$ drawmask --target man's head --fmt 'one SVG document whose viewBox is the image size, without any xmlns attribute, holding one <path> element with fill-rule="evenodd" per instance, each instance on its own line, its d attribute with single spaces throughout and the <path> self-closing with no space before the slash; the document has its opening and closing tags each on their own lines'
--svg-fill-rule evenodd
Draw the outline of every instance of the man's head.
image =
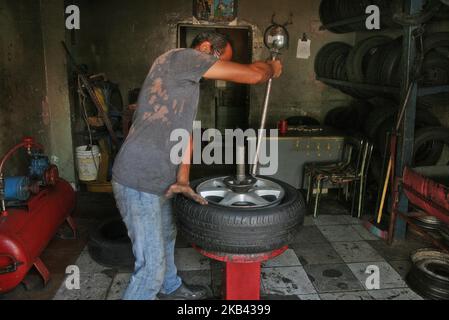
<svg viewBox="0 0 449 320">
<path fill-rule="evenodd" d="M 228 39 L 225 35 L 215 32 L 203 32 L 196 36 L 192 43 L 191 48 L 192 48 L 204 53 L 213 55 L 221 60 L 225 61 L 229 61 L 232 59 L 233 53 L 232 47 Z"/>
</svg>

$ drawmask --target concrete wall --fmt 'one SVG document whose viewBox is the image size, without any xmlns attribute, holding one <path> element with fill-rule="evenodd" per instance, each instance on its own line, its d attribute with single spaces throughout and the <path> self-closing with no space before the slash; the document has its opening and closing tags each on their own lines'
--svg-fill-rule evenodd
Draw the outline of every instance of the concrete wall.
<svg viewBox="0 0 449 320">
<path fill-rule="evenodd" d="M 0 129 L 0 156 L 12 146 L 20 141 L 25 136 L 33 136 L 46 146 L 50 146 L 49 139 L 43 119 L 48 116 L 48 111 L 44 109 L 42 104 L 45 88 L 44 64 L 39 1 L 20 1 L 0 0 Z M 17 156 L 7 167 L 7 173 L 15 174 L 23 169 L 24 156 Z"/>
<path fill-rule="evenodd" d="M 89 64 L 94 72 L 106 72 L 111 81 L 118 82 L 125 96 L 129 89 L 140 87 L 154 59 L 161 54 L 177 45 L 177 24 L 183 22 L 192 22 L 192 1 L 180 0 L 161 1 L 146 0 L 121 1 L 117 0 L 78 0 L 81 10 L 81 30 L 76 33 L 77 45 L 72 47 L 80 61 Z M 274 125 L 279 120 L 291 115 L 310 115 L 323 119 L 328 110 L 340 105 L 344 105 L 350 98 L 336 90 L 322 84 L 314 79 L 315 75 L 313 66 L 315 54 L 325 43 L 338 40 L 353 43 L 355 34 L 339 35 L 318 31 L 320 24 L 318 14 L 319 0 L 298 1 L 292 0 L 240 0 L 238 25 L 252 26 L 254 33 L 253 58 L 258 59 L 266 59 L 269 53 L 263 46 L 263 32 L 270 24 L 271 16 L 275 11 L 280 22 L 288 21 L 290 10 L 294 16 L 294 25 L 290 26 L 291 42 L 290 50 L 282 56 L 285 70 L 283 77 L 274 83 L 272 103 L 269 116 L 270 125 Z M 252 87 L 250 122 L 253 126 L 258 126 L 265 85 Z M 297 41 L 305 31 L 312 42 L 312 57 L 308 60 L 300 60 L 296 58 Z"/>
<path fill-rule="evenodd" d="M 7 149 L 18 142 L 25 136 L 33 136 L 46 147 L 46 151 L 54 163 L 58 165 L 62 176 L 71 182 L 75 181 L 71 128 L 71 119 L 70 106 L 68 102 L 68 93 L 66 63 L 60 42 L 65 39 L 64 16 L 64 2 L 60 0 L 22 0 L 18 1 L 8 0 L 0 0 L 0 156 L 4 153 Z M 8 174 L 24 173 L 25 158 L 23 154 L 16 157 L 8 166 Z"/>
</svg>

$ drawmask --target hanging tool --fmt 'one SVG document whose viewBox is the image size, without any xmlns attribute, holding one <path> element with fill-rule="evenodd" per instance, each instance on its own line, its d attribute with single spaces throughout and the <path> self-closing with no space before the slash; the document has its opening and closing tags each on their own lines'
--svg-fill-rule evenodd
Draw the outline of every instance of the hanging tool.
<svg viewBox="0 0 449 320">
<path fill-rule="evenodd" d="M 110 119 L 99 98 L 90 82 L 85 73 L 79 66 L 76 62 L 73 56 L 70 52 L 65 42 L 62 40 L 62 44 L 70 61 L 82 84 L 84 88 L 85 88 L 94 104 L 108 131 L 112 141 L 114 145 L 118 148 L 119 146 L 119 142 L 114 130 Z"/>
<path fill-rule="evenodd" d="M 281 25 L 275 22 L 275 14 L 273 14 L 272 19 L 272 24 L 266 29 L 264 39 L 265 46 L 270 50 L 271 54 L 271 58 L 273 61 L 277 59 L 282 49 L 288 48 L 289 40 L 289 35 L 286 26 L 292 24 L 292 15 L 290 15 L 289 21 Z M 262 116 L 261 120 L 260 127 L 258 134 L 257 146 L 252 169 L 252 175 L 256 177 L 257 173 L 259 164 L 260 152 L 262 144 L 262 140 L 264 136 L 264 131 L 266 126 L 266 122 L 268 111 L 268 107 L 269 105 L 273 79 L 269 79 L 266 89 L 263 108 Z"/>
</svg>

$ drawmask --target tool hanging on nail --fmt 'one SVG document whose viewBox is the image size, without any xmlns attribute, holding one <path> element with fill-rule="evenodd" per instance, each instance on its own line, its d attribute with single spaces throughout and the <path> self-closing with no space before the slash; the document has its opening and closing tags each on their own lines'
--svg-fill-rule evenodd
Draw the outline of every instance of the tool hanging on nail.
<svg viewBox="0 0 449 320">
<path fill-rule="evenodd" d="M 273 14 L 272 19 L 272 24 L 266 29 L 264 37 L 264 42 L 266 47 L 270 50 L 271 54 L 271 59 L 276 60 L 280 54 L 281 50 L 288 48 L 289 42 L 289 34 L 286 28 L 286 26 L 293 24 L 292 20 L 293 16 L 291 13 L 289 21 L 281 25 L 275 22 L 275 14 Z M 260 127 L 258 136 L 256 154 L 253 162 L 252 173 L 253 177 L 257 175 L 259 163 L 260 151 L 265 128 L 269 102 L 271 93 L 272 83 L 272 79 L 270 79 L 267 84 Z"/>
</svg>

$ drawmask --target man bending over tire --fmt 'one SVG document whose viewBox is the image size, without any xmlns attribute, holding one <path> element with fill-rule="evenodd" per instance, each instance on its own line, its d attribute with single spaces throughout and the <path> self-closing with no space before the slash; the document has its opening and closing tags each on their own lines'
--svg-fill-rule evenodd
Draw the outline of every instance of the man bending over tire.
<svg viewBox="0 0 449 320">
<path fill-rule="evenodd" d="M 194 192 L 189 184 L 191 141 L 182 165 L 176 166 L 170 159 L 170 152 L 175 143 L 170 141 L 170 134 L 177 129 L 192 131 L 199 100 L 199 83 L 201 78 L 227 81 L 245 84 L 258 84 L 280 76 L 282 72 L 282 66 L 279 61 L 259 62 L 247 65 L 231 62 L 233 51 L 231 45 L 225 36 L 214 32 L 197 35 L 190 49 L 177 49 L 169 51 L 156 59 L 143 85 L 139 98 L 135 119 L 128 136 L 116 158 L 113 170 L 113 187 L 115 198 L 133 245 L 133 252 L 136 260 L 134 272 L 124 296 L 125 300 L 177 299 L 194 300 L 206 298 L 206 290 L 202 288 L 187 287 L 178 276 L 174 260 L 176 229 L 173 216 L 171 198 L 176 194 L 182 194 L 204 205 L 208 202 Z"/>
</svg>

